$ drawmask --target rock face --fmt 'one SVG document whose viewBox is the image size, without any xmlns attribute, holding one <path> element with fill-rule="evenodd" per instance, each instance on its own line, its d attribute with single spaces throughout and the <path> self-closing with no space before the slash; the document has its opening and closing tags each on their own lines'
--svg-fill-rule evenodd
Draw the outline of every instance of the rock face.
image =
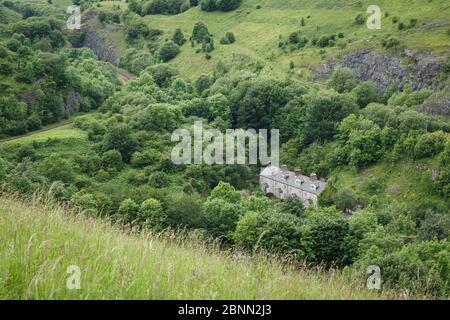
<svg viewBox="0 0 450 320">
<path fill-rule="evenodd" d="M 72 88 L 69 88 L 67 92 L 68 93 L 64 95 L 64 106 L 63 104 L 64 109 L 64 113 L 67 117 L 75 113 L 80 111 L 80 102 L 82 101 L 82 97 Z"/>
<path fill-rule="evenodd" d="M 339 61 L 331 61 L 317 69 L 318 78 L 326 79 L 330 77 L 334 69 L 346 67 L 354 70 L 357 79 L 362 81 L 369 80 L 374 81 L 380 92 L 385 92 L 391 83 L 398 81 L 399 89 L 401 89 L 408 84 L 415 90 L 428 89 L 435 90 L 442 89 L 437 76 L 443 70 L 444 64 L 436 58 L 430 55 L 425 56 L 417 54 L 408 49 L 404 50 L 403 55 L 407 59 L 400 59 L 400 57 L 392 56 L 386 53 L 381 53 L 375 52 L 373 47 L 363 49 L 349 54 L 345 56 Z M 408 60 L 407 63 L 402 60 Z"/>
<path fill-rule="evenodd" d="M 109 62 L 114 65 L 118 65 L 120 58 L 113 45 L 106 43 L 102 37 L 96 30 L 95 24 L 97 23 L 97 15 L 96 10 L 92 7 L 84 16 L 82 22 L 82 29 L 85 35 L 84 39 L 83 46 L 91 49 L 98 57 L 101 60 Z"/>
</svg>

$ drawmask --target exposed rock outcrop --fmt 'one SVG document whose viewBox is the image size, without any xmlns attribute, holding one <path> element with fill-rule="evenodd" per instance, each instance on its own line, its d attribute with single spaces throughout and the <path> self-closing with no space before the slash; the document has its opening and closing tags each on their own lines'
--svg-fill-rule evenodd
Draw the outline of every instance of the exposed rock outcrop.
<svg viewBox="0 0 450 320">
<path fill-rule="evenodd" d="M 444 63 L 431 55 L 422 55 L 415 53 L 412 50 L 406 49 L 401 53 L 408 59 L 400 59 L 400 54 L 392 55 L 385 53 L 375 52 L 373 47 L 356 51 L 345 56 L 340 61 L 331 61 L 316 70 L 319 78 L 327 79 L 335 69 L 345 67 L 353 69 L 357 78 L 362 81 L 371 80 L 375 82 L 380 92 L 385 92 L 391 83 L 398 81 L 400 89 L 409 84 L 413 90 L 427 89 L 438 90 L 443 88 L 438 78 L 438 74 L 443 71 Z M 408 60 L 408 62 L 403 61 Z"/>
<path fill-rule="evenodd" d="M 82 101 L 82 97 L 72 88 L 70 88 L 64 96 L 64 113 L 67 117 L 75 113 L 80 111 L 80 102 Z"/>
<path fill-rule="evenodd" d="M 96 30 L 97 20 L 97 14 L 95 8 L 91 8 L 83 17 L 82 22 L 82 30 L 85 35 L 84 37 L 83 46 L 91 49 L 98 57 L 101 60 L 109 62 L 114 65 L 118 65 L 120 57 L 115 48 L 112 44 L 108 44 L 103 38 L 100 33 Z"/>
</svg>

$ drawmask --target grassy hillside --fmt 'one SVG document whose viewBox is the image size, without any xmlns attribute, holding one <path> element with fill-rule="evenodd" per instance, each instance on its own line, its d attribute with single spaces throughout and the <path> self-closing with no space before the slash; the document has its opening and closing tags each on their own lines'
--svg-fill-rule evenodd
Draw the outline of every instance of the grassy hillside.
<svg viewBox="0 0 450 320">
<path fill-rule="evenodd" d="M 372 299 L 403 296 L 381 295 L 372 293 L 364 288 L 364 279 L 309 271 L 296 270 L 292 267 L 284 267 L 279 263 L 258 256 L 251 261 L 235 259 L 231 252 L 220 251 L 212 245 L 207 245 L 197 240 L 195 236 L 184 236 L 175 241 L 173 237 L 148 233 L 134 234 L 112 227 L 106 222 L 73 213 L 68 213 L 59 208 L 21 201 L 16 198 L 3 194 L 0 199 L 0 299 L 222 299 Z M 67 267 L 77 265 L 81 270 L 81 290 L 70 290 L 66 289 Z"/>
<path fill-rule="evenodd" d="M 450 9 L 449 2 L 444 0 L 376 1 L 359 1 L 291 0 L 287 1 L 265 0 L 245 0 L 239 9 L 231 12 L 205 12 L 195 7 L 181 14 L 172 16 L 162 15 L 147 15 L 144 19 L 151 28 L 157 28 L 164 31 L 161 42 L 170 38 L 176 28 L 180 28 L 189 35 L 197 21 L 204 21 L 215 38 L 215 49 L 210 60 L 206 60 L 202 54 L 196 54 L 196 50 L 188 43 L 183 46 L 181 54 L 171 62 L 185 75 L 194 78 L 201 74 L 212 70 L 213 66 L 220 60 L 237 61 L 245 57 L 263 61 L 268 73 L 282 74 L 288 71 L 290 61 L 294 62 L 297 67 L 310 69 L 325 60 L 361 48 L 373 45 L 379 45 L 381 39 L 387 36 L 394 35 L 400 37 L 402 44 L 414 50 L 433 50 L 437 53 L 445 52 L 450 46 L 447 33 L 450 23 L 448 16 Z M 298 31 L 309 39 L 331 34 L 344 33 L 347 46 L 344 50 L 337 47 L 328 48 L 323 52 L 318 47 L 308 47 L 300 51 L 284 52 L 278 48 L 278 41 L 288 38 L 289 34 Z M 359 13 L 366 15 L 367 6 L 375 4 L 379 5 L 382 12 L 382 30 L 370 30 L 364 25 L 355 24 L 355 18 Z M 123 53 L 126 47 L 124 36 L 104 30 L 106 36 L 115 42 L 119 51 Z M 228 31 L 234 32 L 237 42 L 231 45 L 219 45 L 219 39 Z M 417 19 L 417 27 L 399 31 L 398 24 L 391 21 L 395 17 L 407 25 L 411 19 Z M 114 1 L 102 2 L 100 9 L 109 10 L 120 2 Z M 301 25 L 301 18 L 305 18 L 305 26 Z M 121 3 L 121 8 L 125 9 L 125 4 Z M 306 69 L 303 74 L 309 75 Z M 262 7 L 257 10 L 257 4 Z"/>
</svg>

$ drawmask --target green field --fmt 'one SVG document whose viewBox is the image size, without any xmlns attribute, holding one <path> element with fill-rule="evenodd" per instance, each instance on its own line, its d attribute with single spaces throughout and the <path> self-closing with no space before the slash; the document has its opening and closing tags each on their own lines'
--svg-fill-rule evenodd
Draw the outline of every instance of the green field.
<svg viewBox="0 0 450 320">
<path fill-rule="evenodd" d="M 21 144 L 25 143 L 29 143 L 34 141 L 39 142 L 45 141 L 49 139 L 62 140 L 69 138 L 80 139 L 84 139 L 86 136 L 85 132 L 76 128 L 74 128 L 72 124 L 65 125 L 54 128 L 41 129 L 40 131 L 31 133 L 30 134 L 6 140 L 0 143 L 10 144 L 17 143 Z"/>
<path fill-rule="evenodd" d="M 109 223 L 72 212 L 65 212 L 61 209 L 50 205 L 44 206 L 36 202 L 24 202 L 3 193 L 0 198 L 0 299 L 360 299 L 407 298 L 399 294 L 390 294 L 384 291 L 382 296 L 364 288 L 364 277 L 323 272 L 300 270 L 257 256 L 250 260 L 236 258 L 236 253 L 222 251 L 211 244 L 201 243 L 194 234 L 175 237 L 169 234 L 131 233 L 109 225 Z M 67 290 L 66 283 L 68 277 L 67 268 L 73 265 L 79 266 L 81 273 L 80 290 Z"/>
<path fill-rule="evenodd" d="M 450 5 L 446 0 L 418 0 L 408 1 L 408 8 L 406 12 L 404 1 L 341 1 L 339 6 L 331 4 L 327 1 L 297 0 L 284 1 L 264 0 L 247 0 L 235 11 L 225 13 L 219 12 L 205 12 L 196 7 L 176 16 L 156 15 L 149 15 L 144 18 L 149 27 L 163 30 L 162 42 L 170 38 L 176 28 L 181 28 L 189 36 L 196 21 L 204 21 L 215 38 L 215 49 L 212 53 L 212 59 L 208 60 L 201 54 L 196 54 L 189 42 L 184 45 L 181 52 L 171 63 L 185 75 L 191 78 L 195 78 L 202 73 L 208 73 L 218 61 L 237 61 L 250 58 L 264 62 L 266 72 L 272 74 L 286 74 L 290 60 L 299 68 L 312 69 L 327 59 L 368 46 L 374 45 L 378 46 L 382 38 L 391 35 L 399 36 L 403 45 L 418 51 L 431 49 L 437 53 L 444 52 L 450 48 L 450 43 L 447 33 L 450 23 L 449 15 Z M 295 30 L 310 39 L 316 37 L 343 32 L 348 43 L 345 49 L 335 47 L 326 49 L 324 53 L 320 53 L 320 48 L 312 47 L 285 53 L 277 47 L 280 39 L 285 39 Z M 365 14 L 368 5 L 378 4 L 382 12 L 382 30 L 369 30 L 365 25 L 357 25 L 354 21 L 359 12 Z M 123 34 L 108 34 L 105 30 L 105 35 L 115 43 L 120 53 L 124 52 L 126 45 Z M 400 22 L 408 24 L 411 19 L 418 19 L 417 27 L 399 32 L 398 25 L 392 22 L 392 17 L 398 17 Z M 228 30 L 236 35 L 236 43 L 229 45 L 220 45 L 219 40 Z M 102 9 L 110 10 L 117 1 L 102 2 Z M 300 26 L 301 18 L 305 18 L 306 26 Z M 120 8 L 125 8 L 123 2 Z M 255 9 L 258 4 L 261 9 Z"/>
</svg>

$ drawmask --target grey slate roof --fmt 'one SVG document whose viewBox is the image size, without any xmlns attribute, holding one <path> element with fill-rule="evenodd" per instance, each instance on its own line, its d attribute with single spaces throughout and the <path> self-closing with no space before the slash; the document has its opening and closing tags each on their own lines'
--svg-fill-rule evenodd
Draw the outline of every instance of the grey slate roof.
<svg viewBox="0 0 450 320">
<path fill-rule="evenodd" d="M 302 175 L 298 176 L 295 176 L 295 173 L 290 171 L 283 171 L 277 168 L 274 170 L 272 166 L 272 170 L 266 170 L 270 168 L 265 169 L 261 172 L 260 176 L 273 180 L 282 184 L 285 184 L 291 187 L 299 189 L 303 191 L 308 192 L 312 194 L 319 195 L 325 188 L 327 184 L 326 182 L 318 180 L 314 181 L 310 179 L 310 177 Z"/>
</svg>

